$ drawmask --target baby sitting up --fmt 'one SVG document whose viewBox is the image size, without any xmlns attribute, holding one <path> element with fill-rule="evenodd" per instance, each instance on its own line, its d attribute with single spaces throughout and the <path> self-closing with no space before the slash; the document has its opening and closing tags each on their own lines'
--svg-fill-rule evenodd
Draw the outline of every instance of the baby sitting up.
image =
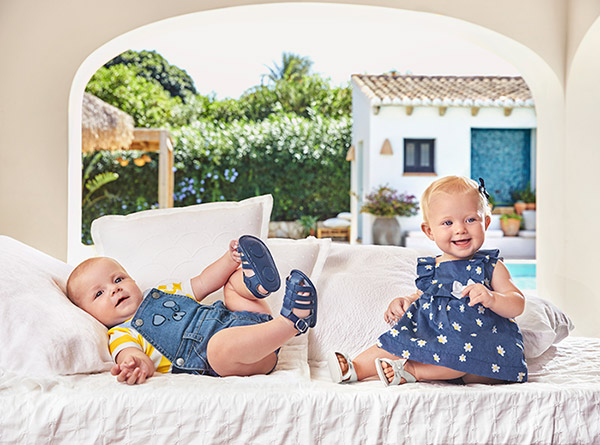
<svg viewBox="0 0 600 445">
<path fill-rule="evenodd" d="M 276 366 L 278 349 L 292 337 L 304 333 L 316 324 L 317 295 L 315 287 L 307 276 L 299 270 L 292 270 L 286 281 L 286 290 L 280 316 L 273 318 L 264 298 L 280 287 L 279 273 L 267 246 L 258 238 L 246 234 L 238 240 L 231 241 L 227 252 L 198 275 L 181 283 L 161 283 L 144 293 L 118 262 L 106 257 L 91 258 L 78 265 L 70 275 L 67 284 L 67 295 L 72 302 L 109 328 L 109 348 L 115 363 L 111 371 L 118 381 L 133 384 L 142 383 L 156 372 L 190 373 L 217 376 L 267 374 Z M 222 287 L 225 302 L 217 301 L 211 305 L 199 304 L 204 298 Z"/>
</svg>

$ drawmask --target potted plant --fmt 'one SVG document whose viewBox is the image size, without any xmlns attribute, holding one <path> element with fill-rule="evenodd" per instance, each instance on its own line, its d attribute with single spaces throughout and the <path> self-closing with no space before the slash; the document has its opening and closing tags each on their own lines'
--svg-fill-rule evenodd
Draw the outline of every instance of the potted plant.
<svg viewBox="0 0 600 445">
<path fill-rule="evenodd" d="M 298 219 L 298 223 L 302 226 L 303 230 L 303 236 L 305 237 L 310 235 L 315 236 L 316 224 L 318 220 L 318 217 L 310 215 L 303 215 Z"/>
<path fill-rule="evenodd" d="M 524 189 L 514 189 L 511 193 L 514 203 L 515 212 L 520 215 L 522 214 L 523 210 L 535 210 L 536 196 L 535 190 L 532 189 L 529 181 Z"/>
<path fill-rule="evenodd" d="M 380 186 L 371 193 L 366 196 L 365 202 L 361 208 L 361 213 L 367 213 L 376 216 L 373 226 L 373 243 L 380 245 L 400 245 L 401 235 L 400 225 L 396 217 L 399 216 L 409 216 L 416 215 L 419 209 L 419 206 L 415 196 L 404 193 L 400 193 L 393 188 L 387 185 Z"/>
<path fill-rule="evenodd" d="M 516 213 L 508 213 L 502 215 L 500 219 L 501 228 L 505 236 L 516 236 L 519 232 L 522 219 L 522 216 Z"/>
</svg>

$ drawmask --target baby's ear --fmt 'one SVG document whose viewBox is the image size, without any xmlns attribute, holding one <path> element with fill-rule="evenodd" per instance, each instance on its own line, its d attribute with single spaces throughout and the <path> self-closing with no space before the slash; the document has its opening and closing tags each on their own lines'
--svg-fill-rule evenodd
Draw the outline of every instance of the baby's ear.
<svg viewBox="0 0 600 445">
<path fill-rule="evenodd" d="M 424 222 L 421 225 L 421 229 L 430 240 L 434 240 L 433 234 L 431 229 L 428 223 Z"/>
<path fill-rule="evenodd" d="M 487 230 L 491 222 L 491 217 L 490 215 L 486 215 L 485 218 L 485 230 Z"/>
</svg>

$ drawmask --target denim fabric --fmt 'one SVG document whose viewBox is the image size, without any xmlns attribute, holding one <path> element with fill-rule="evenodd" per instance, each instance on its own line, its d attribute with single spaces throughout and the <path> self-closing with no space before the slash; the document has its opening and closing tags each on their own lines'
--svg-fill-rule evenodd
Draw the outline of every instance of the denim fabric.
<svg viewBox="0 0 600 445">
<path fill-rule="evenodd" d="M 211 305 L 203 305 L 188 297 L 166 293 L 156 289 L 150 289 L 131 322 L 132 326 L 155 348 L 167 358 L 172 364 L 172 373 L 188 373 L 218 376 L 208 362 L 206 351 L 208 342 L 212 336 L 221 330 L 229 327 L 259 324 L 271 320 L 271 316 L 266 314 L 242 311 L 229 311 L 221 301 L 217 301 Z"/>
<path fill-rule="evenodd" d="M 469 260 L 459 260 L 437 263 L 434 257 L 418 258 L 416 286 L 424 293 L 409 308 L 402 317 L 391 329 L 380 336 L 376 344 L 392 354 L 418 362 L 443 366 L 471 374 L 509 381 L 527 382 L 527 367 L 524 357 L 522 335 L 514 319 L 504 318 L 479 304 L 468 306 L 469 297 L 461 298 L 462 288 L 472 283 L 481 283 L 489 288 L 499 252 L 480 250 Z"/>
</svg>

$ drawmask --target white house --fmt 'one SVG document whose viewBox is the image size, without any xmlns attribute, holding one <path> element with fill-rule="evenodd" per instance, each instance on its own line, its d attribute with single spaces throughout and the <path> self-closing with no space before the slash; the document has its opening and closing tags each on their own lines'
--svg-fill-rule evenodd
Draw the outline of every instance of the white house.
<svg viewBox="0 0 600 445">
<path fill-rule="evenodd" d="M 348 154 L 348 159 L 352 161 L 351 176 L 352 202 L 352 241 L 371 245 L 373 215 L 359 213 L 365 195 L 386 183 L 399 191 L 414 195 L 419 199 L 424 190 L 435 178 L 453 174 L 485 179 L 487 188 L 497 203 L 512 203 L 511 191 L 536 183 L 536 114 L 531 93 L 522 77 L 476 76 L 472 77 L 400 75 L 393 73 L 382 75 L 352 75 L 353 101 L 353 145 Z M 403 232 L 420 230 L 421 215 L 399 218 Z M 528 257 L 535 257 L 535 241 L 530 242 Z"/>
<path fill-rule="evenodd" d="M 539 294 L 561 307 L 568 307 L 578 335 L 599 336 L 600 290 L 590 280 L 597 272 L 597 253 L 600 249 L 600 237 L 594 236 L 593 228 L 600 217 L 600 201 L 596 198 L 600 185 L 598 142 L 600 138 L 600 82 L 600 2 L 581 0 L 523 0 L 442 2 L 438 0 L 358 0 L 350 2 L 336 0 L 329 3 L 360 5 L 418 14 L 429 22 L 423 30 L 434 29 L 464 38 L 507 60 L 519 71 L 527 83 L 535 100 L 537 119 L 536 183 L 537 187 L 537 287 Z M 266 0 L 177 0 L 145 3 L 110 0 L 100 2 L 82 1 L 79 8 L 70 0 L 31 3 L 20 0 L 3 0 L 0 4 L 0 50 L 4 61 L 0 75 L 0 233 L 17 239 L 60 259 L 76 258 L 81 244 L 81 106 L 85 85 L 96 70 L 113 57 L 141 42 L 144 34 L 157 32 L 154 25 L 190 15 L 199 14 L 212 20 L 220 8 L 259 8 Z M 229 27 L 223 26 L 224 32 L 239 39 L 234 23 Z M 281 4 L 314 3 L 307 0 L 279 0 Z M 323 39 L 324 46 L 344 36 L 331 36 Z M 386 55 L 383 49 L 373 45 L 373 50 Z M 413 113 L 416 117 L 421 108 L 415 107 Z M 335 15 L 322 17 L 335 21 Z M 233 50 L 227 57 L 238 57 Z M 361 32 L 358 26 L 350 32 Z"/>
</svg>

